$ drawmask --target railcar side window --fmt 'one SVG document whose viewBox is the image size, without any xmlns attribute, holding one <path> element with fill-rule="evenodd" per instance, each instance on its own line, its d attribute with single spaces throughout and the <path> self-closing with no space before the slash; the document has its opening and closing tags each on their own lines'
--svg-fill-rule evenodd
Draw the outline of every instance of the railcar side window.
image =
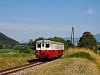
<svg viewBox="0 0 100 75">
<path fill-rule="evenodd" d="M 46 48 L 49 48 L 51 46 L 48 44 L 46 44 Z"/>
<path fill-rule="evenodd" d="M 39 47 L 37 48 L 41 48 L 41 44 L 36 45 Z"/>
</svg>

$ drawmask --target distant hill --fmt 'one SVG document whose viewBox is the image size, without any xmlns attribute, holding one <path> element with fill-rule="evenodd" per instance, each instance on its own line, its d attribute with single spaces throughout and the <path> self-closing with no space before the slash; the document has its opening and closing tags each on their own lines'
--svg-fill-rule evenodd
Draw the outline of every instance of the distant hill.
<svg viewBox="0 0 100 75">
<path fill-rule="evenodd" d="M 67 38 L 63 38 L 66 40 L 71 40 L 71 37 L 65 37 Z M 74 38 L 75 42 L 76 42 L 81 38 Z"/>
<path fill-rule="evenodd" d="M 100 33 L 99 33 L 95 35 L 95 37 L 98 43 L 99 41 L 100 43 Z"/>
<path fill-rule="evenodd" d="M 13 45 L 15 44 L 19 44 L 19 42 L 15 41 L 17 40 L 12 39 L 0 32 L 0 43 Z"/>
<path fill-rule="evenodd" d="M 94 35 L 98 43 L 99 41 L 100 43 L 100 33 L 99 33 L 95 35 Z M 67 40 L 71 40 L 71 38 L 69 37 L 67 37 L 63 39 Z M 73 39 L 77 42 L 80 38 L 75 38 Z"/>
</svg>

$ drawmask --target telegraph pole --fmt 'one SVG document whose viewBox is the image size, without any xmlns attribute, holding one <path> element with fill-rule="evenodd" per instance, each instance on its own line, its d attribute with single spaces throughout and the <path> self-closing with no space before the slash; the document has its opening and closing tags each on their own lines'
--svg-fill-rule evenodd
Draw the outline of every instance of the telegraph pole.
<svg viewBox="0 0 100 75">
<path fill-rule="evenodd" d="M 71 45 L 72 43 L 72 31 L 71 33 Z"/>
<path fill-rule="evenodd" d="M 74 27 L 72 27 L 73 37 L 73 46 L 74 44 Z"/>
<path fill-rule="evenodd" d="M 74 27 L 72 27 L 71 38 L 71 42 L 74 46 Z"/>
</svg>

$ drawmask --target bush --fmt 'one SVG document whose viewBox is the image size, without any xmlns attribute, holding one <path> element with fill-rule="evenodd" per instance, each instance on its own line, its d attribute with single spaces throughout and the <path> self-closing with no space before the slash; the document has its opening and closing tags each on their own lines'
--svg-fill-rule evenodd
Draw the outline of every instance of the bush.
<svg viewBox="0 0 100 75">
<path fill-rule="evenodd" d="M 84 32 L 81 38 L 80 38 L 78 46 L 81 47 L 82 47 L 93 50 L 95 52 L 96 52 L 97 44 L 97 42 L 94 36 L 89 32 Z"/>
<path fill-rule="evenodd" d="M 25 45 L 27 46 L 21 45 L 17 45 L 13 48 L 16 50 L 19 50 L 20 53 L 31 53 L 32 48 L 30 47 L 32 46 L 29 46 Z"/>
<path fill-rule="evenodd" d="M 68 58 L 77 57 L 84 58 L 92 61 L 96 61 L 95 60 L 94 58 L 90 56 L 90 54 L 80 51 L 78 52 L 77 52 L 66 54 L 65 53 L 64 58 Z"/>
<path fill-rule="evenodd" d="M 98 46 L 98 50 L 100 51 L 100 46 Z"/>
<path fill-rule="evenodd" d="M 0 45 L 0 49 L 3 49 L 3 45 L 1 43 Z"/>
</svg>

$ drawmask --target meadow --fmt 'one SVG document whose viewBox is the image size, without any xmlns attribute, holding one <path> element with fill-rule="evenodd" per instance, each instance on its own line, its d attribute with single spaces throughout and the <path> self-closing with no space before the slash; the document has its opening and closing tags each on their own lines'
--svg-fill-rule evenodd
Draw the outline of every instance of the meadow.
<svg viewBox="0 0 100 75">
<path fill-rule="evenodd" d="M 35 59 L 35 51 L 31 51 L 31 53 L 20 53 L 20 51 L 19 50 L 7 49 L 0 49 L 0 70 L 2 70 L 10 68 L 19 66 L 24 65 L 29 63 L 28 60 L 32 60 Z"/>
</svg>

